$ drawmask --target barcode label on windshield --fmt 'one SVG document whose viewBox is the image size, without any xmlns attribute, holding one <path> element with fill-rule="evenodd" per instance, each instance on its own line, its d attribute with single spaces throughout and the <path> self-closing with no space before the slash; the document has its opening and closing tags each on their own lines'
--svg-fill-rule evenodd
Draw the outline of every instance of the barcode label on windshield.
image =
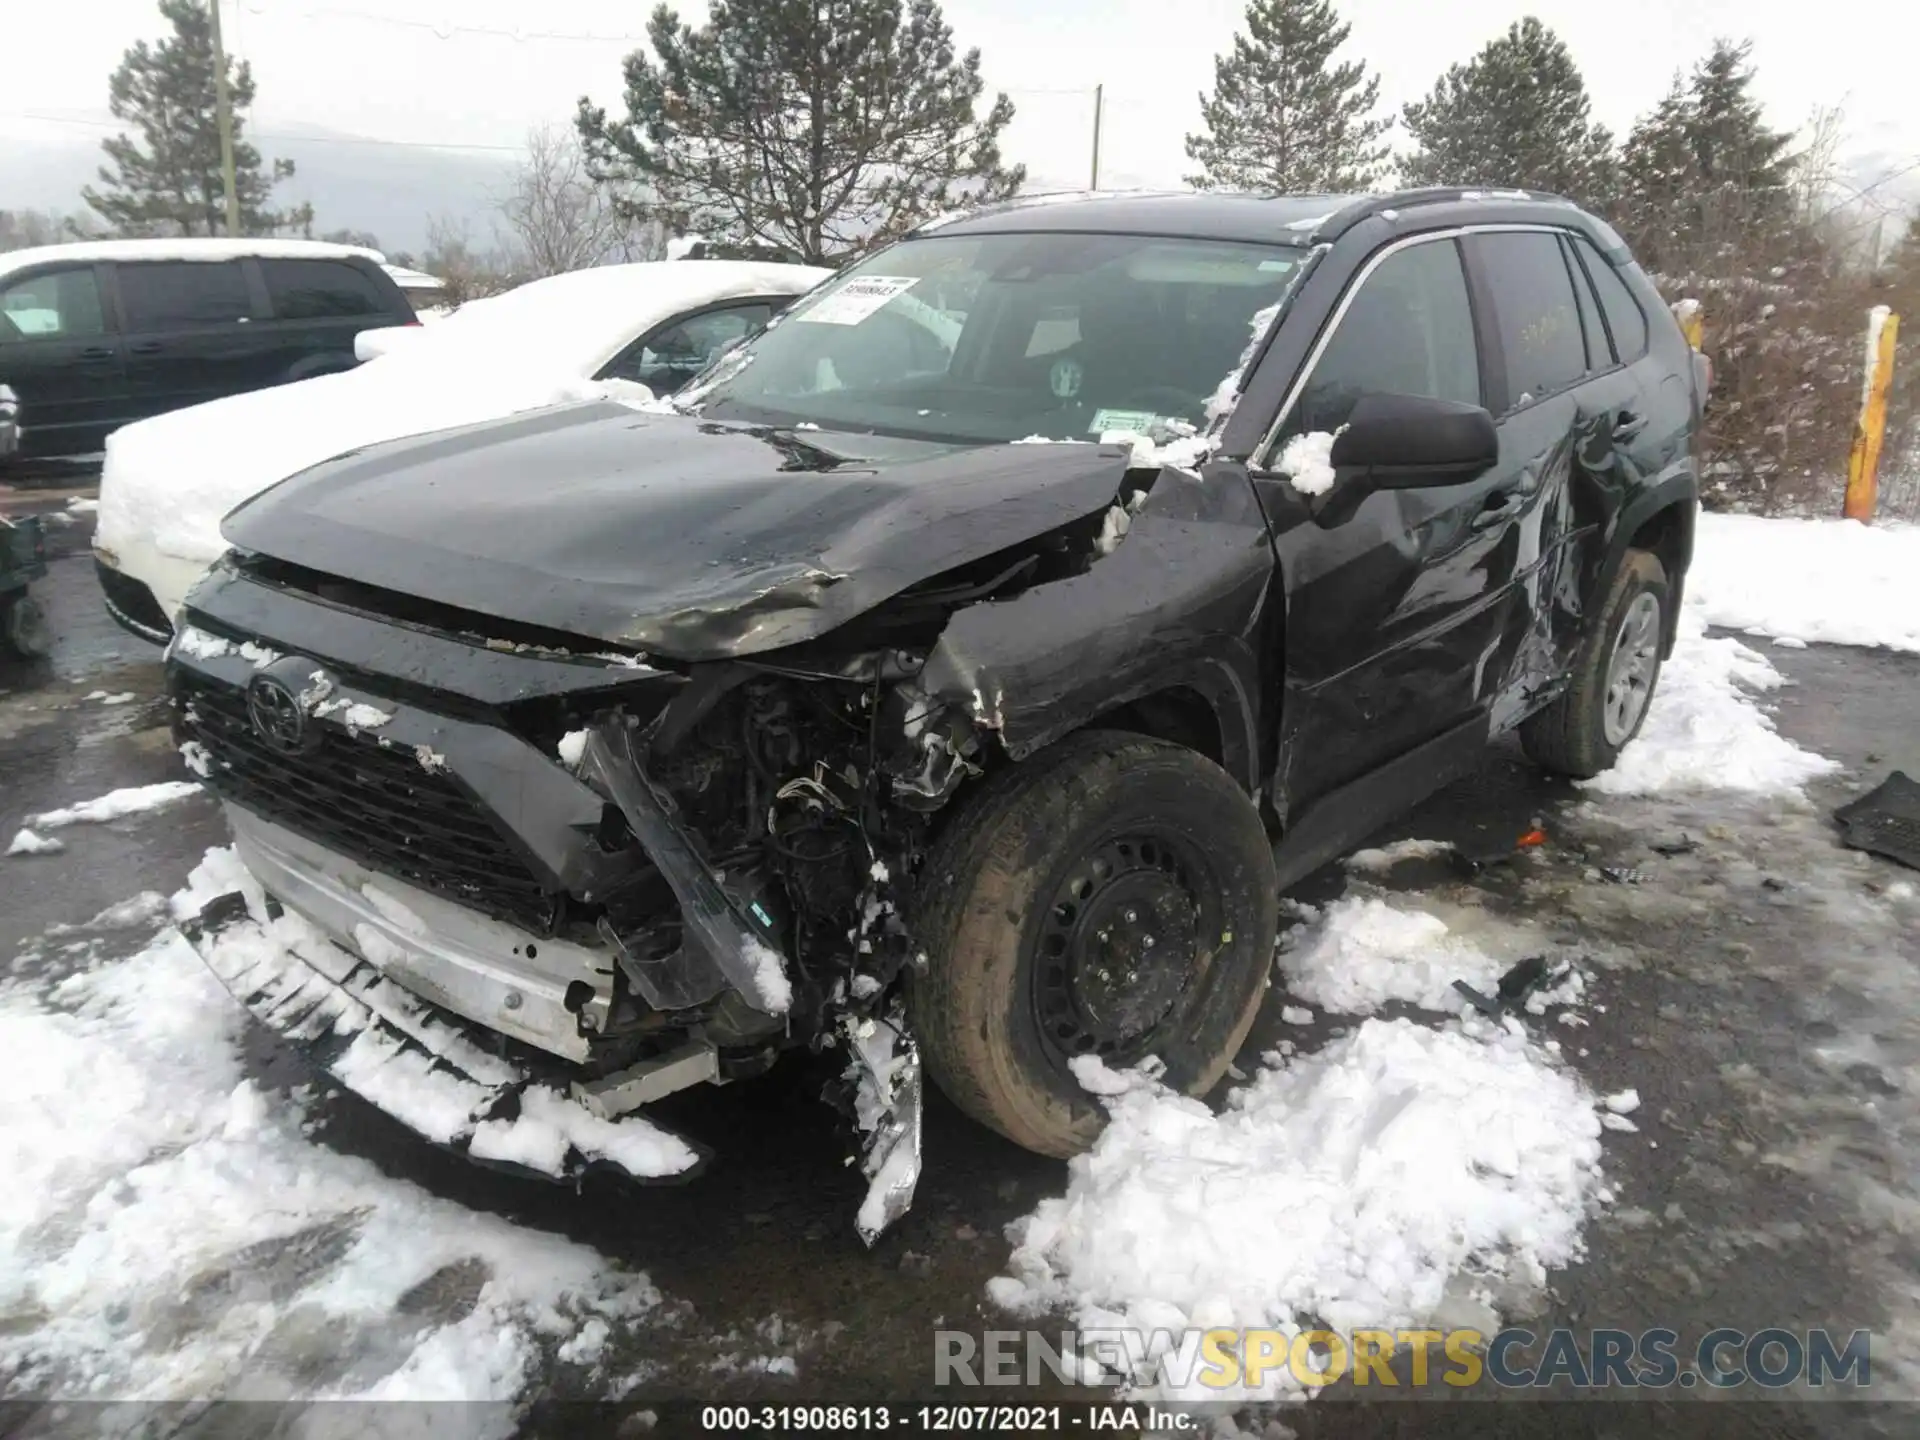
<svg viewBox="0 0 1920 1440">
<path fill-rule="evenodd" d="M 861 276 L 850 280 L 792 317 L 798 322 L 857 325 L 917 283 L 918 277 Z"/>
</svg>

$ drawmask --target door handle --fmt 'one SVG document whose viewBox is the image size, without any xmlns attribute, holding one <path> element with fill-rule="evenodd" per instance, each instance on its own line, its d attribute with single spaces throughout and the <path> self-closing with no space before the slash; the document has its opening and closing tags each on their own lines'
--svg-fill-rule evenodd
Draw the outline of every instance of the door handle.
<svg viewBox="0 0 1920 1440">
<path fill-rule="evenodd" d="M 1496 490 L 1489 494 L 1482 508 L 1471 521 L 1471 528 L 1476 531 L 1491 528 L 1512 519 L 1523 508 L 1526 497 L 1522 491 Z"/>
<path fill-rule="evenodd" d="M 1633 440 L 1645 429 L 1647 421 L 1644 416 L 1630 409 L 1623 408 L 1616 415 L 1612 436 L 1615 441 L 1623 443 Z"/>
<path fill-rule="evenodd" d="M 130 353 L 142 355 L 149 355 L 161 352 L 164 348 L 163 342 L 156 340 L 135 341 L 128 346 Z"/>
<path fill-rule="evenodd" d="M 79 353 L 79 359 L 84 362 L 94 362 L 109 361 L 114 358 L 114 350 L 110 347 L 100 347 L 96 346 L 82 349 Z"/>
</svg>

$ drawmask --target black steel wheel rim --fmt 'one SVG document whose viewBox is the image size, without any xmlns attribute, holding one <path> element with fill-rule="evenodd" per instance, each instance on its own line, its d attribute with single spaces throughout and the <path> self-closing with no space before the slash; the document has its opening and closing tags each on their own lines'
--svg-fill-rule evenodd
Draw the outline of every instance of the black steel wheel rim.
<svg viewBox="0 0 1920 1440">
<path fill-rule="evenodd" d="M 1220 886 L 1205 855 L 1184 838 L 1130 831 L 1092 845 L 1064 872 L 1038 919 L 1032 964 L 1033 1018 L 1044 1050 L 1059 1065 L 1085 1054 L 1122 1067 L 1153 1053 L 1179 1029 L 1200 996 L 1205 970 L 1201 938 L 1219 932 Z"/>
</svg>

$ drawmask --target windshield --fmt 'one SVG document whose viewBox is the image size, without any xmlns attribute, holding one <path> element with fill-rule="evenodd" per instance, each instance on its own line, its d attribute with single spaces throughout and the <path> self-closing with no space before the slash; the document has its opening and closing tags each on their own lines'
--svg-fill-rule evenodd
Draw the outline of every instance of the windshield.
<svg viewBox="0 0 1920 1440">
<path fill-rule="evenodd" d="M 1089 439 L 1111 430 L 1180 434 L 1206 425 L 1208 401 L 1241 360 L 1255 315 L 1283 298 L 1306 256 L 1300 247 L 1107 234 L 1000 234 L 925 238 L 897 244 L 816 290 L 756 341 L 724 358 L 682 400 L 709 417 L 961 441 L 1002 442 L 1026 438 Z"/>
</svg>

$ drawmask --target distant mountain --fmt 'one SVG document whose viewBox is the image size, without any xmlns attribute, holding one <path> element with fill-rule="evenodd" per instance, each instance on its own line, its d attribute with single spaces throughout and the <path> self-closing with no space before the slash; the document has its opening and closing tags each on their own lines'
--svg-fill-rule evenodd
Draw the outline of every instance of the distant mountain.
<svg viewBox="0 0 1920 1440">
<path fill-rule="evenodd" d="M 471 222 L 477 240 L 485 240 L 492 202 L 508 181 L 516 157 L 507 153 L 481 153 L 356 142 L 355 137 L 310 126 L 263 127 L 270 136 L 257 142 L 264 156 L 293 159 L 297 174 L 274 189 L 276 205 L 313 204 L 316 233 L 344 228 L 373 233 L 387 251 L 417 251 L 424 248 L 429 215 Z M 82 212 L 81 186 L 92 183 L 102 158 L 99 143 L 109 130 L 35 126 L 30 130 L 0 131 L 0 208 Z"/>
</svg>

